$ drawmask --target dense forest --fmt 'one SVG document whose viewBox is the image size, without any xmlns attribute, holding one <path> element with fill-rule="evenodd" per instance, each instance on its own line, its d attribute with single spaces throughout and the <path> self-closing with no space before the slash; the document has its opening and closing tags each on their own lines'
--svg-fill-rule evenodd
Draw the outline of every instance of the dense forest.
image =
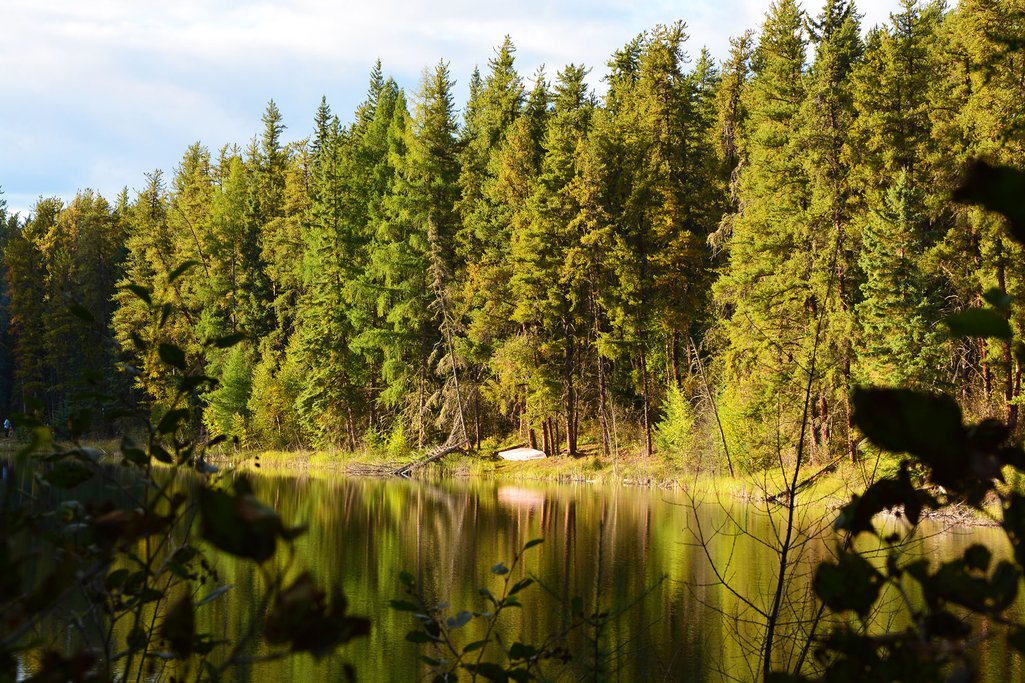
<svg viewBox="0 0 1025 683">
<path fill-rule="evenodd" d="M 759 30 L 732 39 L 729 59 L 719 64 L 703 49 L 693 56 L 684 23 L 661 25 L 633 38 L 610 58 L 601 97 L 589 88 L 584 65 L 520 75 L 508 37 L 469 79 L 469 101 L 458 111 L 446 61 L 426 70 L 416 94 L 407 93 L 376 64 L 365 100 L 345 124 L 323 99 L 308 136 L 288 143 L 281 114 L 271 100 L 258 133 L 245 146 L 189 146 L 171 177 L 155 170 L 135 197 L 126 190 L 110 201 L 86 189 L 69 202 L 42 197 L 27 219 L 0 210 L 3 286 L 0 302 L 0 412 L 36 410 L 58 425 L 85 407 L 99 413 L 101 392 L 160 413 L 175 391 L 176 364 L 156 361 L 154 348 L 178 346 L 188 367 L 219 380 L 195 407 L 207 429 L 255 448 L 417 448 L 460 434 L 473 444 L 520 440 L 557 454 L 661 451 L 697 467 L 761 467 L 794 446 L 810 371 L 814 401 L 805 447 L 818 462 L 857 454 L 849 397 L 852 386 L 874 384 L 941 391 L 955 397 L 970 416 L 994 415 L 1017 427 L 1025 314 L 1006 303 L 1025 294 L 1025 259 L 993 215 L 948 201 L 970 158 L 1021 165 L 1025 140 L 1025 0 L 963 0 L 955 7 L 904 0 L 889 24 L 864 31 L 852 1 L 830 0 L 813 16 L 792 0 L 775 0 Z M 940 321 L 954 312 L 982 305 L 1001 312 L 1014 332 L 1013 341 L 956 339 Z M 217 341 L 244 334 L 236 347 Z M 121 428 L 113 413 L 103 429 Z"/>
</svg>

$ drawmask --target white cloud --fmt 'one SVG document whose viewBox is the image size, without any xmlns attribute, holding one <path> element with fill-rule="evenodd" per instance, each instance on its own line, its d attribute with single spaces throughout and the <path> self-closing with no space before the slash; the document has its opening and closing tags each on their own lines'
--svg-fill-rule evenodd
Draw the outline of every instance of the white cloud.
<svg viewBox="0 0 1025 683">
<path fill-rule="evenodd" d="M 506 33 L 518 47 L 518 67 L 527 79 L 539 64 L 546 64 L 549 77 L 568 62 L 592 66 L 591 84 L 599 84 L 608 56 L 639 32 L 659 22 L 687 21 L 691 38 L 688 50 L 693 57 L 705 44 L 720 58 L 727 56 L 728 38 L 760 24 L 768 3 L 762 0 L 659 0 L 645 3 L 634 0 L 503 0 L 428 2 L 413 0 L 378 0 L 368 3 L 340 3 L 335 0 L 159 0 L 6 0 L 4 10 L 5 41 L 0 41 L 0 73 L 4 73 L 4 106 L 0 111 L 0 182 L 8 198 L 55 194 L 70 196 L 77 187 L 90 185 L 106 195 L 141 183 L 142 173 L 158 166 L 170 173 L 186 145 L 198 139 L 215 149 L 228 142 L 244 142 L 257 131 L 263 104 L 273 97 L 282 109 L 292 137 L 304 136 L 321 93 L 326 93 L 336 112 L 346 118 L 364 94 L 367 75 L 376 57 L 407 89 L 415 90 L 422 68 L 449 59 L 460 100 L 473 65 L 483 68 Z M 898 0 L 861 0 L 866 26 L 885 21 Z"/>
</svg>

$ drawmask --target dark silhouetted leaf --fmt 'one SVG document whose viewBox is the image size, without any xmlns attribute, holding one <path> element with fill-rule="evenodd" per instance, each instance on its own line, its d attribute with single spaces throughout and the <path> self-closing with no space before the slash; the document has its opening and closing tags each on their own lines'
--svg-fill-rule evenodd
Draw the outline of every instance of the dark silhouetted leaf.
<svg viewBox="0 0 1025 683">
<path fill-rule="evenodd" d="M 1008 219 L 1008 225 L 1011 235 L 1020 243 L 1025 244 L 1025 204 L 1022 200 L 1025 195 L 1025 172 L 1018 169 L 1001 166 L 993 166 L 984 161 L 976 161 L 971 164 L 959 188 L 955 191 L 953 198 L 959 202 L 978 205 L 1002 215 Z"/>
<path fill-rule="evenodd" d="M 1007 643 L 1016 650 L 1021 653 L 1025 653 L 1025 628 L 1019 626 L 1013 628 L 1007 639 Z"/>
<path fill-rule="evenodd" d="M 831 610 L 838 612 L 850 610 L 863 617 L 867 614 L 878 597 L 883 577 L 867 560 L 857 553 L 844 553 L 839 556 L 837 563 L 823 562 L 818 565 L 813 583 L 814 591 Z"/>
<path fill-rule="evenodd" d="M 948 488 L 958 489 L 963 486 L 970 467 L 966 451 L 967 440 L 959 406 L 953 398 L 940 394 L 931 394 L 904 389 L 856 389 L 853 395 L 854 412 L 853 422 L 877 446 L 893 452 L 906 452 L 915 456 L 931 468 L 933 481 Z"/>
<path fill-rule="evenodd" d="M 199 262 L 194 260 L 186 260 L 177 266 L 168 276 L 168 282 L 173 283 L 192 268 L 199 265 Z"/>
<path fill-rule="evenodd" d="M 510 570 L 501 562 L 491 567 L 491 573 L 498 575 L 503 575 L 508 574 Z"/>
<path fill-rule="evenodd" d="M 42 477 L 53 486 L 57 488 L 68 489 L 75 487 L 93 477 L 93 471 L 90 469 L 78 463 L 69 461 L 61 461 L 56 464 L 47 472 Z"/>
<path fill-rule="evenodd" d="M 272 509 L 262 504 L 246 491 L 246 485 L 237 483 L 234 494 L 205 487 L 199 490 L 199 500 L 203 537 L 220 549 L 234 555 L 262 562 L 268 559 L 275 553 L 277 537 L 282 527 L 280 519 Z"/>
<path fill-rule="evenodd" d="M 152 305 L 152 299 L 150 291 L 148 288 L 135 284 L 129 284 L 124 287 L 138 298 L 148 305 Z"/>
<path fill-rule="evenodd" d="M 509 591 L 509 595 L 513 595 L 530 586 L 533 582 L 533 580 L 529 578 L 525 578 L 515 584 Z"/>
<path fill-rule="evenodd" d="M 1002 312 L 1008 312 L 1011 306 L 1012 300 L 1011 296 L 999 288 L 992 288 L 983 294 L 983 299 L 992 306 Z"/>
<path fill-rule="evenodd" d="M 950 612 L 945 610 L 931 612 L 926 616 L 925 625 L 927 633 L 932 637 L 948 639 L 957 639 L 967 637 L 971 632 L 971 627 L 962 620 Z"/>
<path fill-rule="evenodd" d="M 492 681 L 507 681 L 509 677 L 504 668 L 495 663 L 489 662 L 483 662 L 476 665 L 466 665 L 466 669 L 472 673 L 482 676 L 486 679 Z"/>
<path fill-rule="evenodd" d="M 195 634 L 195 620 L 194 609 L 190 592 L 186 593 L 168 608 L 160 629 L 161 636 L 168 641 L 174 654 L 180 658 L 186 658 L 192 653 Z"/>
<path fill-rule="evenodd" d="M 389 602 L 391 608 L 398 611 L 415 612 L 420 612 L 421 608 L 417 604 L 402 600 L 394 600 L 394 599 Z"/>
<path fill-rule="evenodd" d="M 486 646 L 489 641 L 487 640 L 478 640 L 470 643 L 465 646 L 462 651 L 464 654 L 478 650 Z"/>
<path fill-rule="evenodd" d="M 161 343 L 158 348 L 158 354 L 162 361 L 182 371 L 186 371 L 186 364 L 185 355 L 182 349 L 174 345 L 165 343 Z"/>
<path fill-rule="evenodd" d="M 412 631 L 406 634 L 405 639 L 406 641 L 419 644 L 433 642 L 434 639 L 425 632 L 417 630 L 418 631 Z"/>
<path fill-rule="evenodd" d="M 526 660 L 538 656 L 538 650 L 533 646 L 519 642 L 516 642 L 510 647 L 509 654 L 510 659 L 517 660 Z"/>
<path fill-rule="evenodd" d="M 92 313 L 82 305 L 75 303 L 73 303 L 68 306 L 68 310 L 71 314 L 87 323 L 94 324 L 96 320 Z"/>
<path fill-rule="evenodd" d="M 174 432 L 189 418 L 189 410 L 182 408 L 169 411 L 163 415 L 157 426 L 157 432 L 160 434 L 169 434 Z"/>
<path fill-rule="evenodd" d="M 1001 313 L 996 310 L 987 308 L 978 308 L 965 310 L 947 317 L 944 321 L 953 337 L 974 337 L 997 338 L 1007 340 L 1011 338 L 1012 332 L 1009 323 Z"/>
<path fill-rule="evenodd" d="M 233 347 L 245 340 L 248 336 L 240 332 L 214 339 L 209 341 L 208 344 L 216 348 L 220 348 L 221 349 Z"/>
<path fill-rule="evenodd" d="M 993 554 L 984 546 L 980 544 L 974 544 L 964 551 L 963 556 L 964 562 L 967 568 L 977 571 L 983 572 L 987 571 Z"/>
</svg>

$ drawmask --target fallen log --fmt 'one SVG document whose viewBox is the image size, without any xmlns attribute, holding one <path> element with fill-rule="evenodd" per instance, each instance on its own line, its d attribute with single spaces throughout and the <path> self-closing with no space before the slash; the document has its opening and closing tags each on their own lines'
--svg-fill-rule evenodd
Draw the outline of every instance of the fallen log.
<svg viewBox="0 0 1025 683">
<path fill-rule="evenodd" d="M 439 460 L 448 455 L 454 452 L 463 452 L 463 447 L 462 443 L 457 445 L 446 445 L 440 446 L 432 451 L 423 459 L 405 465 L 397 469 L 392 471 L 392 475 L 402 477 L 409 477 L 410 472 L 423 466 Z"/>
</svg>

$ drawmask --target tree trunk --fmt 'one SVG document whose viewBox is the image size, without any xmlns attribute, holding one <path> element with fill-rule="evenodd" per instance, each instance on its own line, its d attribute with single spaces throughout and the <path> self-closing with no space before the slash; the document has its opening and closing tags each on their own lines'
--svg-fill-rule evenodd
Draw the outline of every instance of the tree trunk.
<svg viewBox="0 0 1025 683">
<path fill-rule="evenodd" d="M 573 372 L 575 361 L 575 350 L 572 332 L 569 322 L 564 320 L 563 325 L 565 350 L 564 355 L 565 412 L 567 453 L 572 457 L 576 456 L 576 448 L 577 442 L 575 425 L 576 419 L 575 415 L 576 409 L 576 393 L 574 383 Z"/>
<path fill-rule="evenodd" d="M 653 453 L 652 434 L 652 429 L 650 417 L 650 406 L 649 383 L 644 345 L 642 342 L 639 349 L 639 368 L 641 372 L 642 381 L 643 425 L 645 433 L 645 454 L 650 457 Z"/>
</svg>

